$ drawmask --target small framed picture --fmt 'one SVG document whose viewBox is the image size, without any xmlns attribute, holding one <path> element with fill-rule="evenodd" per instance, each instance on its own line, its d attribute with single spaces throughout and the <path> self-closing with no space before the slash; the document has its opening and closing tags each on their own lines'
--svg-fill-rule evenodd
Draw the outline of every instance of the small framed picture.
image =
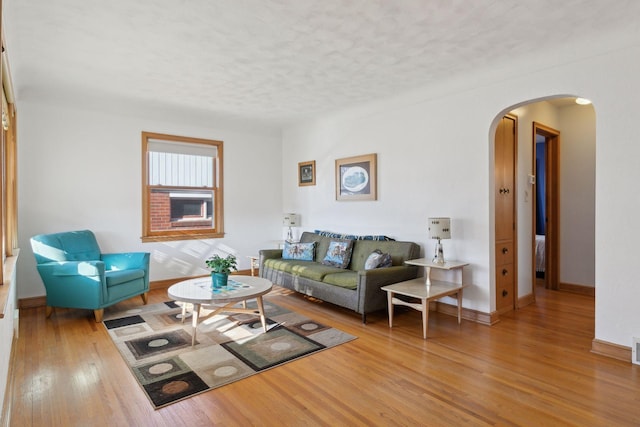
<svg viewBox="0 0 640 427">
<path fill-rule="evenodd" d="M 298 163 L 298 180 L 299 186 L 310 186 L 315 185 L 315 160 L 313 161 L 302 162 Z"/>
<path fill-rule="evenodd" d="M 377 165 L 377 153 L 345 158 L 336 160 L 335 168 L 336 170 L 336 200 L 377 200 L 377 179 L 376 175 Z"/>
</svg>

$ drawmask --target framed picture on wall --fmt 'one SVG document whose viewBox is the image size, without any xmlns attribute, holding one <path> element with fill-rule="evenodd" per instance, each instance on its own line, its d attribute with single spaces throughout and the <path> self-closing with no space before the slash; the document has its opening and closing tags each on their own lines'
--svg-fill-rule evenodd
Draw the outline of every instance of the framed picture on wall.
<svg viewBox="0 0 640 427">
<path fill-rule="evenodd" d="M 336 200 L 377 200 L 377 179 L 376 175 L 377 165 L 377 154 L 370 154 L 340 159 L 337 159 L 335 164 L 336 174 Z"/>
<path fill-rule="evenodd" d="M 308 186 L 315 185 L 315 159 L 314 161 L 310 161 L 298 163 L 298 178 L 299 186 Z"/>
</svg>

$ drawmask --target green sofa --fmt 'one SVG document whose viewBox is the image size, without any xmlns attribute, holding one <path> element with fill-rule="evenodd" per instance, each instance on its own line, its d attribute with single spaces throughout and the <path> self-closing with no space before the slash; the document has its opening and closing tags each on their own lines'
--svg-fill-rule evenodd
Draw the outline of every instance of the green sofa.
<svg viewBox="0 0 640 427">
<path fill-rule="evenodd" d="M 421 250 L 416 243 L 384 240 L 354 240 L 351 259 L 346 269 L 322 264 L 330 242 L 336 238 L 305 231 L 300 238 L 300 243 L 316 242 L 314 260 L 309 261 L 282 259 L 282 249 L 265 249 L 259 251 L 259 273 L 261 277 L 271 280 L 274 284 L 353 310 L 362 315 L 362 322 L 366 323 L 366 314 L 386 308 L 386 293 L 379 288 L 383 286 L 416 278 L 418 274 L 418 267 L 405 265 L 404 260 L 418 258 Z M 370 254 L 376 250 L 390 254 L 392 259 L 392 267 L 364 270 L 365 263 Z"/>
</svg>

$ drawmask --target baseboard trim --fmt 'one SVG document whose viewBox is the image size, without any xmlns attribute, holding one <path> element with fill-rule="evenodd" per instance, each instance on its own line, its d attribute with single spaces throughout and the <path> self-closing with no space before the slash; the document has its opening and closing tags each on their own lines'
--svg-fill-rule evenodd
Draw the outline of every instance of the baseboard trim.
<svg viewBox="0 0 640 427">
<path fill-rule="evenodd" d="M 461 315 L 463 319 L 486 325 L 490 326 L 496 323 L 500 319 L 495 318 L 489 313 L 482 312 L 466 308 L 463 307 Z M 435 302 L 435 311 L 452 316 L 457 317 L 457 306 L 439 301 Z"/>
<path fill-rule="evenodd" d="M 577 284 L 566 283 L 560 282 L 559 285 L 559 290 L 562 291 L 580 294 L 595 297 L 595 287 Z"/>
<path fill-rule="evenodd" d="M 166 289 L 167 288 L 174 284 L 184 280 L 200 277 L 206 277 L 204 276 L 195 276 L 191 277 L 179 278 L 168 279 L 156 281 L 151 281 L 149 286 L 150 290 Z"/>
<path fill-rule="evenodd" d="M 532 293 L 525 296 L 518 298 L 518 308 L 522 308 L 531 304 L 535 303 L 535 297 L 534 293 Z"/>
<path fill-rule="evenodd" d="M 18 300 L 18 305 L 19 309 L 44 307 L 46 304 L 46 296 L 38 296 L 36 297 L 22 298 Z"/>
<path fill-rule="evenodd" d="M 631 347 L 629 347 L 600 340 L 596 339 L 592 339 L 592 345 L 591 352 L 597 354 L 605 356 L 626 362 L 632 363 L 632 351 Z"/>
<path fill-rule="evenodd" d="M 166 289 L 172 285 L 181 281 L 201 277 L 208 277 L 205 275 L 201 276 L 197 276 L 176 278 L 156 281 L 151 281 L 149 286 L 150 290 Z M 23 298 L 19 299 L 18 304 L 19 309 L 27 308 L 35 308 L 42 307 L 46 306 L 46 296 L 36 296 L 38 297 Z M 231 274 L 250 275 L 250 270 L 240 270 Z"/>
<path fill-rule="evenodd" d="M 176 283 L 186 280 L 204 277 L 208 277 L 208 275 L 200 275 L 198 276 L 184 277 L 168 279 L 150 282 L 150 290 L 165 289 Z M 250 270 L 249 269 L 245 270 L 239 270 L 230 274 L 234 275 L 245 275 L 250 276 Z"/>
</svg>

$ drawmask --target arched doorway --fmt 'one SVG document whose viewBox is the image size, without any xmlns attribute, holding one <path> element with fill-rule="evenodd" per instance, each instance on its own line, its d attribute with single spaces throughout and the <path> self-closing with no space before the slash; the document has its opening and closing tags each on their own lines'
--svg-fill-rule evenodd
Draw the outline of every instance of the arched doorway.
<svg viewBox="0 0 640 427">
<path fill-rule="evenodd" d="M 516 308 L 535 302 L 536 264 L 534 212 L 536 183 L 535 160 L 535 122 L 562 132 L 562 145 L 558 154 L 559 162 L 558 166 L 559 186 L 557 192 L 557 219 L 554 225 L 558 236 L 557 259 L 558 290 L 595 295 L 595 111 L 593 106 L 580 106 L 575 103 L 575 97 L 560 96 L 528 101 L 504 110 L 495 120 L 499 120 L 507 114 L 518 116 L 518 139 L 515 193 L 515 230 L 517 238 L 515 292 L 517 296 Z M 495 308 L 499 297 L 496 286 L 500 273 L 495 265 L 494 276 Z M 496 238 L 494 234 L 492 245 L 495 251 Z"/>
</svg>

